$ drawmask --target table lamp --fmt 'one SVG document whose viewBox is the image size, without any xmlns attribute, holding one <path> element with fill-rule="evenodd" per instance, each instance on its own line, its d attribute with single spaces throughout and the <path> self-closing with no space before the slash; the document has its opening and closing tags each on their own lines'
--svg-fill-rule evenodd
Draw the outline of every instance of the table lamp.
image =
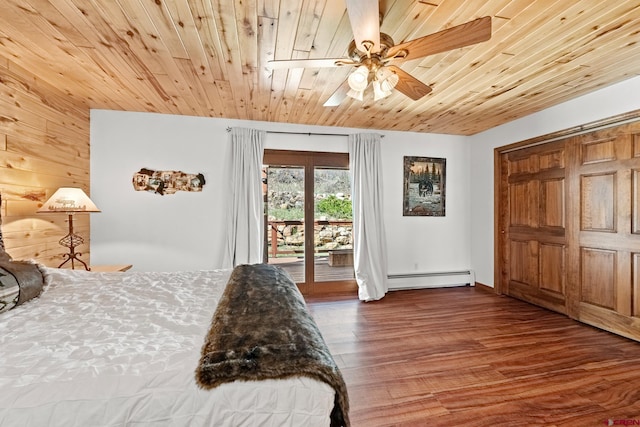
<svg viewBox="0 0 640 427">
<path fill-rule="evenodd" d="M 90 270 L 87 264 L 78 257 L 82 254 L 75 252 L 75 248 L 85 242 L 80 235 L 74 233 L 73 226 L 73 215 L 76 213 L 101 212 L 89 198 L 83 190 L 79 188 L 61 187 L 49 198 L 37 212 L 40 213 L 68 213 L 69 230 L 68 234 L 59 241 L 59 244 L 69 248 L 69 253 L 64 254 L 62 258 L 67 258 L 57 267 L 60 268 L 70 260 L 72 269 L 75 269 L 75 260 L 84 265 L 86 270 Z"/>
</svg>

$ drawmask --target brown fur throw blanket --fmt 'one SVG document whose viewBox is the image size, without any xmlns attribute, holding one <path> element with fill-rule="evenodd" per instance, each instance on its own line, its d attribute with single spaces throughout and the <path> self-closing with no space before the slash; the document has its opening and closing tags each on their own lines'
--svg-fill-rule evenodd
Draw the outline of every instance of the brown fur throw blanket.
<svg viewBox="0 0 640 427">
<path fill-rule="evenodd" d="M 306 304 L 295 284 L 284 270 L 270 265 L 258 264 L 237 266 L 233 271 L 213 316 L 211 327 L 205 340 L 199 365 L 196 370 L 196 379 L 201 388 L 212 388 L 224 383 L 239 380 L 281 379 L 304 375 L 324 382 L 335 388 L 335 403 L 331 416 L 331 426 L 349 426 L 347 389 L 342 376 L 317 326 L 306 308 Z"/>
</svg>

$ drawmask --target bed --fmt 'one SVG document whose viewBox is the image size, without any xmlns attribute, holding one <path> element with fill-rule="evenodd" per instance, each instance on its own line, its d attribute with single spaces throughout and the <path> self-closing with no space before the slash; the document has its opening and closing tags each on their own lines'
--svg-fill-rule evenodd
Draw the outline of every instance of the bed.
<svg viewBox="0 0 640 427">
<path fill-rule="evenodd" d="M 251 355 L 215 348 L 216 333 L 226 334 L 215 323 L 220 301 L 225 299 L 231 274 L 229 270 L 164 273 L 117 272 L 103 273 L 57 269 L 36 266 L 45 279 L 42 294 L 0 314 L 0 426 L 311 426 L 348 425 L 348 402 L 344 385 L 338 371 L 338 386 L 313 375 L 288 373 L 272 378 L 257 378 L 254 374 L 211 381 L 213 366 L 230 367 L 240 358 L 249 359 L 255 356 L 257 346 L 249 343 Z M 248 314 L 247 308 L 227 307 L 228 312 L 217 315 L 222 319 L 239 319 Z"/>
</svg>

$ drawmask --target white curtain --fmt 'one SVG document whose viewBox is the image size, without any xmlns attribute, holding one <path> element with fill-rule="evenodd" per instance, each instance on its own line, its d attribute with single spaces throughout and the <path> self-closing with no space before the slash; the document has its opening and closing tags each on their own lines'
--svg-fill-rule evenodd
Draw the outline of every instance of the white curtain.
<svg viewBox="0 0 640 427">
<path fill-rule="evenodd" d="M 264 235 L 263 220 L 264 215 L 261 173 L 265 132 L 253 129 L 239 128 L 232 128 L 230 134 L 230 140 L 232 151 L 229 182 L 220 184 L 227 187 L 229 192 L 228 201 L 227 235 L 225 253 L 224 267 L 228 268 L 243 264 L 254 264 L 263 262 L 263 239 Z"/>
<path fill-rule="evenodd" d="M 359 300 L 370 301 L 381 299 L 388 292 L 387 272 L 387 249 L 383 213 L 382 169 L 381 164 L 380 143 L 381 137 L 377 134 L 351 134 L 348 141 L 350 161 L 350 169 L 352 177 L 353 235 L 355 276 L 358 286 Z"/>
</svg>

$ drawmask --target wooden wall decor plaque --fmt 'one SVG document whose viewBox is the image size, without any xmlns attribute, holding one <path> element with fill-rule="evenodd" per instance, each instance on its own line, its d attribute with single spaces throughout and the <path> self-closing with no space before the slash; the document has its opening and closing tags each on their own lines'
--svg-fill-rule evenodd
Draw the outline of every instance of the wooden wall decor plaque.
<svg viewBox="0 0 640 427">
<path fill-rule="evenodd" d="M 162 195 L 169 194 L 173 194 L 178 191 L 200 192 L 205 184 L 205 179 L 203 173 L 194 174 L 190 174 L 179 171 L 159 171 L 143 168 L 139 172 L 134 173 L 132 182 L 133 186 L 136 191 L 147 191 Z"/>
</svg>

